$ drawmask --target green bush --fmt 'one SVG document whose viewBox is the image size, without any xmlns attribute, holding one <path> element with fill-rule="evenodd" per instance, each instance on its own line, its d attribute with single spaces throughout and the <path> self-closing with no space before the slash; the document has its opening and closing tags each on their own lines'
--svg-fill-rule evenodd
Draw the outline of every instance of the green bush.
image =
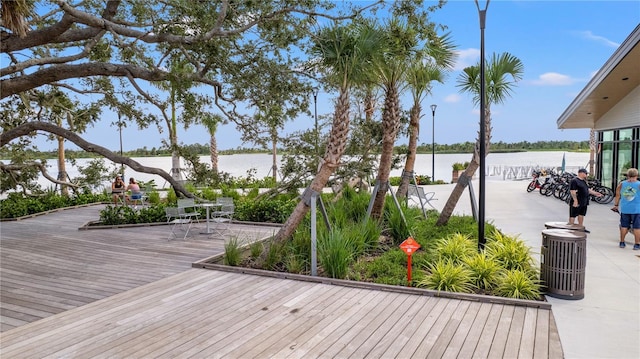
<svg viewBox="0 0 640 359">
<path fill-rule="evenodd" d="M 347 273 L 349 266 L 354 258 L 353 253 L 353 245 L 348 239 L 343 236 L 341 231 L 334 229 L 333 230 L 324 235 L 320 236 L 318 243 L 318 259 L 328 277 L 342 279 L 346 278 Z"/>
<path fill-rule="evenodd" d="M 22 193 L 13 192 L 8 194 L 6 199 L 0 200 L 0 218 L 6 219 L 9 218 L 16 218 L 39 213 L 62 208 L 98 202 L 108 201 L 109 197 L 104 194 L 93 194 L 89 192 L 80 191 L 69 196 L 63 196 L 50 191 L 37 196 L 26 196 Z"/>
<path fill-rule="evenodd" d="M 237 237 L 232 237 L 225 244 L 224 264 L 232 266 L 238 266 L 241 262 L 242 258 L 241 257 L 242 251 Z"/>
<path fill-rule="evenodd" d="M 495 293 L 496 294 L 503 297 L 532 300 L 539 300 L 541 296 L 539 280 L 531 277 L 530 273 L 517 269 L 512 270 L 508 270 L 501 273 Z"/>
<path fill-rule="evenodd" d="M 484 252 L 482 253 L 476 253 L 475 255 L 465 258 L 464 261 L 471 273 L 472 281 L 475 286 L 483 290 L 491 290 L 497 284 L 500 267 L 497 262 L 488 258 Z"/>
<path fill-rule="evenodd" d="M 264 250 L 264 246 L 262 242 L 261 241 L 257 241 L 250 244 L 250 257 L 255 260 L 256 259 L 261 256 Z"/>
<path fill-rule="evenodd" d="M 520 270 L 532 273 L 537 271 L 534 264 L 530 249 L 523 240 L 516 237 L 504 235 L 497 230 L 494 230 L 486 243 L 485 250 L 487 257 L 499 263 L 501 267 L 507 270 Z"/>
<path fill-rule="evenodd" d="M 427 268 L 427 273 L 423 279 L 418 282 L 417 286 L 440 291 L 444 291 L 468 293 L 473 293 L 476 287 L 473 284 L 472 274 L 471 271 L 461 264 L 457 264 L 445 259 L 440 259 Z"/>
<path fill-rule="evenodd" d="M 275 199 L 251 200 L 244 198 L 235 202 L 235 210 L 234 219 L 241 221 L 275 223 L 284 223 L 293 211 L 293 209 L 297 203 L 287 198 Z"/>
<path fill-rule="evenodd" d="M 394 248 L 376 257 L 361 257 L 354 265 L 350 274 L 350 278 L 362 281 L 372 282 L 381 284 L 398 285 L 407 286 L 407 269 L 406 254 L 399 249 Z"/>
<path fill-rule="evenodd" d="M 469 236 L 458 233 L 454 233 L 444 238 L 437 240 L 434 249 L 436 258 L 448 261 L 454 264 L 461 264 L 465 259 L 474 255 L 477 253 L 477 246 L 476 242 L 471 240 Z"/>
</svg>

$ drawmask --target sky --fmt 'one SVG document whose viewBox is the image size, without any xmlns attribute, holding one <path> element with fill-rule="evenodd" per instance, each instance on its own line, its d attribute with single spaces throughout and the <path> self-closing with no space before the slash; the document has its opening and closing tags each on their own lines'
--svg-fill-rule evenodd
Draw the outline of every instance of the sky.
<svg viewBox="0 0 640 359">
<path fill-rule="evenodd" d="M 505 142 L 566 140 L 581 141 L 589 139 L 589 129 L 558 130 L 556 121 L 588 82 L 640 22 L 640 0 L 620 1 L 522 1 L 494 0 L 489 3 L 486 13 L 486 25 L 484 33 L 486 59 L 494 53 L 508 52 L 520 59 L 524 66 L 523 79 L 517 83 L 511 96 L 501 105 L 492 105 L 493 142 Z M 472 96 L 459 92 L 455 82 L 463 68 L 478 63 L 480 52 L 480 34 L 478 13 L 475 2 L 470 0 L 449 1 L 442 9 L 432 14 L 431 20 L 447 26 L 459 54 L 457 63 L 444 84 L 435 83 L 432 92 L 424 101 L 419 143 L 431 143 L 433 134 L 435 143 L 446 144 L 475 141 L 479 128 L 479 109 L 473 105 Z M 145 147 L 159 147 L 166 131 L 160 135 L 155 127 L 144 130 L 127 127 L 122 130 L 122 145 L 125 151 Z M 118 129 L 110 125 L 117 120 L 115 114 L 105 113 L 104 120 L 86 133 L 85 139 L 113 150 L 120 149 Z M 216 135 L 219 150 L 254 146 L 249 143 L 242 143 L 234 124 L 220 126 Z M 179 142 L 186 144 L 200 143 L 207 144 L 209 140 L 208 132 L 201 126 L 193 126 L 187 130 L 179 129 L 178 135 Z M 331 116 L 337 93 L 319 92 L 317 99 L 318 117 Z M 301 116 L 284 128 L 286 133 L 314 127 L 314 114 Z M 412 103 L 407 95 L 401 98 L 401 107 L 407 111 Z M 55 149 L 55 144 L 41 145 L 40 149 Z M 400 136 L 396 144 L 406 144 L 409 140 Z M 431 112 L 430 104 L 438 105 L 434 117 Z M 486 4 L 485 0 L 479 2 L 482 9 Z M 313 96 L 309 97 L 313 111 Z M 75 148 L 71 143 L 66 148 Z"/>
</svg>

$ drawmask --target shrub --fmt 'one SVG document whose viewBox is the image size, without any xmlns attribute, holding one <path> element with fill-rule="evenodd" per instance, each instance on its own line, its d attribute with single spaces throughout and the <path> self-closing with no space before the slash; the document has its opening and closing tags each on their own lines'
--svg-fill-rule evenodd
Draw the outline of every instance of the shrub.
<svg viewBox="0 0 640 359">
<path fill-rule="evenodd" d="M 268 199 L 258 200 L 245 198 L 237 201 L 236 200 L 234 218 L 241 221 L 277 223 L 284 223 L 291 213 L 297 202 L 292 201 L 287 198 L 277 199 Z"/>
<path fill-rule="evenodd" d="M 444 238 L 437 240 L 434 248 L 436 252 L 435 258 L 445 260 L 457 265 L 463 262 L 467 258 L 473 256 L 477 253 L 477 247 L 475 242 L 470 239 L 468 235 L 464 235 L 459 233 L 455 233 Z"/>
<path fill-rule="evenodd" d="M 354 265 L 350 277 L 357 280 L 366 281 L 382 284 L 407 286 L 407 273 L 406 254 L 399 249 L 392 249 L 377 257 L 364 257 L 359 259 Z"/>
<path fill-rule="evenodd" d="M 264 250 L 264 246 L 262 242 L 260 241 L 256 241 L 250 244 L 250 257 L 255 260 L 256 259 L 261 256 Z"/>
<path fill-rule="evenodd" d="M 504 297 L 522 299 L 535 300 L 539 300 L 541 295 L 540 288 L 540 284 L 539 280 L 533 279 L 530 274 L 525 271 L 517 269 L 505 271 L 501 273 L 495 293 L 500 296 Z"/>
<path fill-rule="evenodd" d="M 448 260 L 442 259 L 437 261 L 428 267 L 424 278 L 418 282 L 417 286 L 434 290 L 455 292 L 470 293 L 475 290 L 472 279 L 472 273 L 464 266 L 460 264 L 455 264 Z"/>
<path fill-rule="evenodd" d="M 279 270 L 278 266 L 282 263 L 283 251 L 284 246 L 272 240 L 268 248 L 266 259 L 264 265 L 264 269 L 275 270 Z"/>
<path fill-rule="evenodd" d="M 497 262 L 488 258 L 484 253 L 476 253 L 475 255 L 465 258 L 464 261 L 468 268 L 471 272 L 472 282 L 478 289 L 488 290 L 492 289 L 498 281 L 498 276 L 500 268 Z"/>
<path fill-rule="evenodd" d="M 240 264 L 241 260 L 241 252 L 240 244 L 237 237 L 232 237 L 225 245 L 224 264 L 232 266 L 236 266 Z"/>
<path fill-rule="evenodd" d="M 390 236 L 392 237 L 394 245 L 398 245 L 415 233 L 416 224 L 419 220 L 421 215 L 420 209 L 416 208 L 408 208 L 403 204 L 400 205 L 401 210 L 398 210 L 392 200 L 386 202 L 385 207 L 385 218 L 389 228 Z"/>
<path fill-rule="evenodd" d="M 127 206 L 115 206 L 107 205 L 106 208 L 100 211 L 100 222 L 105 225 L 133 224 L 138 223 L 138 216 L 136 212 L 131 208 Z"/>
<path fill-rule="evenodd" d="M 327 233 L 323 233 L 318 242 L 318 259 L 328 277 L 342 279 L 346 278 L 347 273 L 349 266 L 354 258 L 352 250 L 353 246 L 346 237 L 345 238 L 339 230 L 333 229 Z"/>
<path fill-rule="evenodd" d="M 504 235 L 495 229 L 490 236 L 485 248 L 485 252 L 490 259 L 498 262 L 503 269 L 510 270 L 520 270 L 535 273 L 536 271 L 530 249 L 524 241 L 515 236 L 515 237 Z"/>
<path fill-rule="evenodd" d="M 287 255 L 284 259 L 284 265 L 287 272 L 297 274 L 302 274 L 306 272 L 307 266 L 305 260 L 301 256 L 295 255 Z"/>
</svg>

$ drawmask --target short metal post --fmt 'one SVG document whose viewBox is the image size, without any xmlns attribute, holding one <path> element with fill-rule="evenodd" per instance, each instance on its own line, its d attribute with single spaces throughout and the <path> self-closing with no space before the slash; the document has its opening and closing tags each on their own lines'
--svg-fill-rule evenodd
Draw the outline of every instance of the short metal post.
<svg viewBox="0 0 640 359">
<path fill-rule="evenodd" d="M 317 276 L 317 220 L 316 207 L 317 193 L 313 192 L 311 196 L 311 257 L 311 276 Z"/>
</svg>

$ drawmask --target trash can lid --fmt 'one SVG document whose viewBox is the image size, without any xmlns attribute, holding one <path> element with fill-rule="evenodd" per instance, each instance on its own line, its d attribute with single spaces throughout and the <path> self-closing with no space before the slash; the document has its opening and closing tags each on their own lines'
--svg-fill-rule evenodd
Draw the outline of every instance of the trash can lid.
<svg viewBox="0 0 640 359">
<path fill-rule="evenodd" d="M 584 230 L 585 227 L 583 225 L 575 224 L 568 224 L 567 222 L 561 221 L 558 221 L 554 222 L 546 222 L 545 225 L 546 228 L 552 228 L 567 229 L 580 230 Z"/>
<path fill-rule="evenodd" d="M 547 236 L 554 237 L 558 237 L 563 239 L 567 239 L 571 240 L 572 239 L 577 240 L 582 239 L 586 239 L 586 233 L 581 231 L 572 230 L 566 229 L 551 228 L 549 229 L 542 230 L 542 234 Z"/>
</svg>

